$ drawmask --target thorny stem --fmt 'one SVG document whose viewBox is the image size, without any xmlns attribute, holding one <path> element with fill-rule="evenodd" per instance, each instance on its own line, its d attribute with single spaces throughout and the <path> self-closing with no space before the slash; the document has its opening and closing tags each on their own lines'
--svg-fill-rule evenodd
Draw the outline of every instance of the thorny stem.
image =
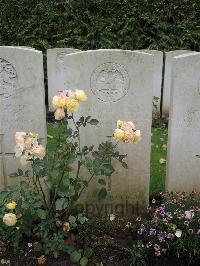
<svg viewBox="0 0 200 266">
<path fill-rule="evenodd" d="M 85 185 L 84 185 L 81 190 L 79 194 L 78 195 L 77 199 L 79 199 L 82 193 L 86 187 Z M 87 183 L 89 186 L 89 184 L 94 176 L 94 173 L 93 173 Z"/>
<path fill-rule="evenodd" d="M 80 170 L 82 158 L 81 145 L 80 132 L 79 128 L 76 123 L 74 119 L 73 114 L 72 115 L 72 119 L 76 129 L 78 133 L 78 137 L 77 135 L 78 141 L 79 151 L 81 158 L 81 160 L 78 160 L 78 165 L 77 169 L 76 178 L 78 178 Z"/>
<path fill-rule="evenodd" d="M 34 184 L 37 191 L 40 196 L 42 192 L 42 198 L 44 203 L 47 210 L 49 210 L 45 195 L 45 194 L 41 185 L 39 178 L 36 173 L 35 170 L 35 162 L 34 157 L 32 162 L 33 176 L 33 184 Z M 37 181 L 38 183 L 40 188 L 38 188 Z"/>
<path fill-rule="evenodd" d="M 50 212 L 52 212 L 54 203 L 55 203 L 56 198 L 58 190 L 63 179 L 64 175 L 65 169 L 63 169 L 62 175 L 57 186 L 56 187 L 54 195 L 50 208 Z"/>
</svg>

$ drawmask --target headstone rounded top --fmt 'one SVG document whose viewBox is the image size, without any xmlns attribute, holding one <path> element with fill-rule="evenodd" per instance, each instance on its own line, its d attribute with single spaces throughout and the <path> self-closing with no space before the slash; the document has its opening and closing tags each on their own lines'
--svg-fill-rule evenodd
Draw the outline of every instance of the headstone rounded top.
<svg viewBox="0 0 200 266">
<path fill-rule="evenodd" d="M 127 71 L 124 65 L 114 62 L 107 62 L 100 65 L 95 69 L 94 70 L 91 76 L 91 88 L 92 92 L 96 95 L 98 99 L 104 102 L 114 102 L 119 100 L 126 95 L 127 92 L 129 88 L 129 76 Z"/>
</svg>

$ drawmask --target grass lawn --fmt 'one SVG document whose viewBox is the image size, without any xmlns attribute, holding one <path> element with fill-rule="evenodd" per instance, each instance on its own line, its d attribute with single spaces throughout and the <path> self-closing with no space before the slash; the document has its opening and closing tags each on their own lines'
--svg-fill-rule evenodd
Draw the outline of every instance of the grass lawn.
<svg viewBox="0 0 200 266">
<path fill-rule="evenodd" d="M 166 159 L 167 153 L 166 144 L 167 146 L 167 128 L 162 126 L 152 127 L 152 137 L 151 158 L 151 168 L 150 189 L 150 195 L 160 191 L 164 191 L 165 185 L 166 167 L 166 163 L 160 164 L 160 160 L 161 158 Z"/>
<path fill-rule="evenodd" d="M 159 125 L 161 126 L 152 127 L 152 135 L 151 164 L 151 168 L 150 189 L 150 195 L 160 191 L 164 191 L 165 180 L 166 172 L 166 164 L 160 164 L 160 160 L 161 158 L 166 159 L 167 153 L 167 149 L 162 146 L 167 144 L 167 128 L 163 126 Z M 52 128 L 51 124 L 48 124 L 48 132 L 51 136 L 51 134 L 56 134 L 56 130 Z M 58 133 L 62 135 L 62 128 L 61 126 Z"/>
</svg>

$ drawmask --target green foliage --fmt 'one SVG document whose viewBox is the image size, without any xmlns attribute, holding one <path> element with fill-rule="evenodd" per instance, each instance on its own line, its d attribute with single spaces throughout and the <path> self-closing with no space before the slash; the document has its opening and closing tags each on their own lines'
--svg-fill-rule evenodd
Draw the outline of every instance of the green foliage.
<svg viewBox="0 0 200 266">
<path fill-rule="evenodd" d="M 100 186 L 99 194 L 95 197 L 101 201 L 105 199 L 107 195 L 106 184 L 107 177 L 112 175 L 115 170 L 112 165 L 113 159 L 119 160 L 123 167 L 125 155 L 120 155 L 117 149 L 117 144 L 110 141 L 102 142 L 95 150 L 93 145 L 82 147 L 81 142 L 80 128 L 88 126 L 91 127 L 98 125 L 98 120 L 87 116 L 86 118 L 82 116 L 78 121 L 75 121 L 73 114 L 69 115 L 66 111 L 66 117 L 61 121 L 52 123 L 48 135 L 49 140 L 46 149 L 46 155 L 42 160 L 36 157 L 28 158 L 28 161 L 31 166 L 32 170 L 28 171 L 19 170 L 9 176 L 16 178 L 22 177 L 26 180 L 21 182 L 18 186 L 11 187 L 9 191 L 0 192 L 0 218 L 4 220 L 0 222 L 0 235 L 3 245 L 8 246 L 12 246 L 17 252 L 22 245 L 24 239 L 28 239 L 32 241 L 34 235 L 34 250 L 42 252 L 44 254 L 52 254 L 57 258 L 61 253 L 66 252 L 69 256 L 72 263 L 78 263 L 82 266 L 87 265 L 89 256 L 85 250 L 77 249 L 68 245 L 72 231 L 80 229 L 88 220 L 83 213 L 76 209 L 76 205 L 78 200 L 85 189 L 89 186 L 92 179 L 97 178 Z M 22 154 L 29 151 L 24 149 Z M 84 172 L 81 168 L 85 168 Z"/>
<path fill-rule="evenodd" d="M 148 208 L 146 213 L 136 219 L 136 230 L 139 240 L 141 240 L 146 253 L 155 258 L 168 255 L 175 258 L 185 260 L 188 264 L 186 265 L 195 265 L 196 260 L 199 260 L 200 251 L 199 247 L 200 243 L 200 231 L 199 224 L 200 214 L 199 210 L 200 200 L 200 194 L 194 192 L 190 194 L 179 192 L 175 193 L 168 193 L 164 194 L 160 193 L 158 200 L 152 199 L 153 204 Z"/>
<path fill-rule="evenodd" d="M 47 0 L 0 0 L 0 45 L 22 45 L 31 46 L 44 51 L 48 48 L 57 47 L 72 47 L 82 49 L 116 48 L 129 49 L 139 49 L 146 48 L 164 50 L 187 49 L 195 50 L 199 51 L 199 27 L 200 9 L 199 0 L 178 0 L 172 1 L 162 0 L 158 1 L 148 0 L 139 1 L 125 0 L 114 0 L 110 1 L 94 0 L 72 0 L 68 1 L 60 0 L 51 1 Z"/>
<path fill-rule="evenodd" d="M 160 164 L 159 160 L 162 158 L 166 159 L 167 155 L 167 147 L 165 147 L 167 144 L 167 129 L 168 128 L 163 125 L 159 124 L 158 126 L 152 128 L 152 136 L 151 143 L 152 141 L 151 151 L 151 170 L 150 189 L 150 193 L 151 195 L 156 193 L 160 191 L 164 191 L 165 185 L 166 168 L 166 164 Z"/>
</svg>

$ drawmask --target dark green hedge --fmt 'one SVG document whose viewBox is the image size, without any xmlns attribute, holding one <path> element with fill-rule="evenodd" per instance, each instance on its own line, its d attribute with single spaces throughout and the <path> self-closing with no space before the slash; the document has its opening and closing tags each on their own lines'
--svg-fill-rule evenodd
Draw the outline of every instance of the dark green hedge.
<svg viewBox="0 0 200 266">
<path fill-rule="evenodd" d="M 72 47 L 86 50 L 87 49 L 110 48 L 135 49 L 147 48 L 163 50 L 188 49 L 200 51 L 200 0 L 106 0 L 30 0 L 0 0 L 0 45 L 12 45 L 31 46 L 44 51 L 48 48 L 57 47 Z"/>
</svg>

